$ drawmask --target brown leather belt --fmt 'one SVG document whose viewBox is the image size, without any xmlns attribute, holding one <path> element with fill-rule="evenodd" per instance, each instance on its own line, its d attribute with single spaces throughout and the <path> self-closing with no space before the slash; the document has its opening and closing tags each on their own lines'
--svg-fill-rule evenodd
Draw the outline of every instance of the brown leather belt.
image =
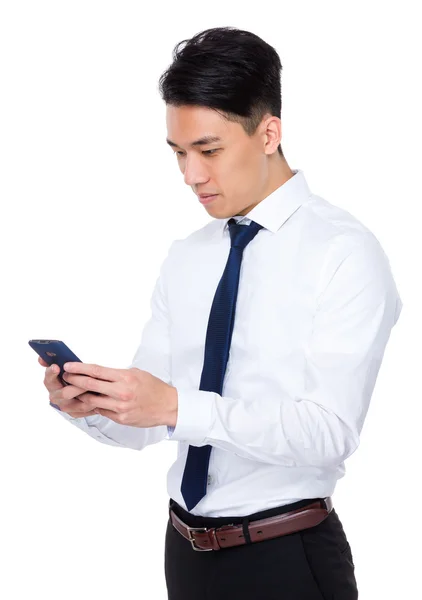
<svg viewBox="0 0 422 600">
<path fill-rule="evenodd" d="M 248 529 L 251 543 L 257 542 L 289 534 L 318 525 L 328 516 L 333 507 L 331 496 L 308 504 L 304 507 L 264 519 L 248 522 Z M 187 526 L 170 508 L 170 518 L 174 527 L 186 540 L 190 541 L 194 550 L 199 551 L 219 550 L 223 548 L 242 545 L 248 543 L 245 538 L 242 524 L 236 525 L 232 524 L 214 528 L 197 528 Z"/>
</svg>

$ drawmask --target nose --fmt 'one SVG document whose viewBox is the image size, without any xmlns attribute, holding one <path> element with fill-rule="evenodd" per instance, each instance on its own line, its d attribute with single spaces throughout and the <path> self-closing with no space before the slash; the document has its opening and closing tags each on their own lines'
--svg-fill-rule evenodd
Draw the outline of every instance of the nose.
<svg viewBox="0 0 422 600">
<path fill-rule="evenodd" d="M 191 155 L 190 157 L 186 157 L 184 165 L 182 169 L 184 176 L 184 181 L 187 185 L 192 186 L 196 186 L 207 182 L 209 178 L 206 168 L 202 161 L 197 156 Z"/>
</svg>

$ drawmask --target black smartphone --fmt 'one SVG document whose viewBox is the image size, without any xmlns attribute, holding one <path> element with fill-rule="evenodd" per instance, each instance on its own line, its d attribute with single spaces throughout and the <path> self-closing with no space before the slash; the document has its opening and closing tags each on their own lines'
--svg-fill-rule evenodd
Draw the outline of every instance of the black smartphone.
<svg viewBox="0 0 422 600">
<path fill-rule="evenodd" d="M 50 365 L 55 364 L 59 366 L 60 372 L 58 376 L 64 385 L 71 385 L 63 379 L 64 369 L 64 364 L 68 362 L 82 362 L 68 347 L 63 341 L 57 340 L 34 339 L 28 342 L 31 347 L 46 363 Z M 90 391 L 88 392 L 97 395 L 101 395 L 96 392 Z"/>
</svg>

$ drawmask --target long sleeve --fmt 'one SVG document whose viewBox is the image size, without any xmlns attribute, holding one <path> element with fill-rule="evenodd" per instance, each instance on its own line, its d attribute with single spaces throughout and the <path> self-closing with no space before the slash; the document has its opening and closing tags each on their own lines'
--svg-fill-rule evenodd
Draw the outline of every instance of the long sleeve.
<svg viewBox="0 0 422 600">
<path fill-rule="evenodd" d="M 131 364 L 128 368 L 135 367 L 149 372 L 167 383 L 171 383 L 169 324 L 169 318 L 165 287 L 166 270 L 169 258 L 174 242 L 172 242 L 166 258 L 161 265 L 159 277 L 156 281 L 150 302 L 151 314 L 143 330 L 140 344 L 134 356 Z M 95 415 L 82 418 L 74 418 L 62 411 L 57 410 L 63 417 L 95 439 L 109 445 L 141 450 L 146 446 L 159 442 L 167 437 L 167 426 L 161 426 L 146 428 L 141 428 L 119 424 L 101 415 Z"/>
<path fill-rule="evenodd" d="M 213 392 L 179 388 L 178 421 L 170 440 L 185 440 L 196 447 L 208 444 L 234 453 L 242 457 L 266 463 L 288 466 L 336 467 L 355 451 L 386 346 L 393 326 L 398 320 L 402 305 L 392 276 L 387 258 L 375 237 L 369 234 L 357 240 L 352 236 L 340 234 L 330 243 L 321 271 L 312 330 L 305 351 L 303 382 L 295 396 L 281 388 L 278 395 L 261 394 L 257 397 L 225 397 Z"/>
</svg>

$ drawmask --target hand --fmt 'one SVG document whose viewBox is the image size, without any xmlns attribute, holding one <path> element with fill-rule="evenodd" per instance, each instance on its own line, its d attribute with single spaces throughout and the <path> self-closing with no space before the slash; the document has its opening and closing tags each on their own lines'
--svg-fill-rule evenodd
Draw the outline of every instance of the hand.
<svg viewBox="0 0 422 600">
<path fill-rule="evenodd" d="M 72 387 L 64 385 L 59 379 L 58 376 L 60 372 L 60 368 L 56 365 L 49 366 L 40 356 L 37 361 L 43 366 L 47 367 L 45 371 L 44 384 L 49 393 L 50 403 L 57 404 L 58 393 L 62 394 L 61 390 L 63 390 L 63 401 L 60 402 L 60 410 L 75 418 L 80 418 L 95 415 L 94 410 L 83 401 L 91 394 L 86 394 L 84 389 L 72 388 L 73 391 L 66 389 Z"/>
<path fill-rule="evenodd" d="M 137 368 L 125 369 L 113 369 L 96 365 L 77 362 L 69 362 L 64 365 L 64 372 L 63 379 L 71 385 L 57 392 L 55 398 L 60 407 L 65 400 L 80 393 L 81 389 L 88 393 L 83 394 L 85 404 L 96 413 L 104 416 L 118 423 L 138 427 L 150 427 L 162 425 L 176 426 L 177 417 L 177 389 L 146 371 Z M 89 390 L 101 395 L 88 394 Z"/>
</svg>

